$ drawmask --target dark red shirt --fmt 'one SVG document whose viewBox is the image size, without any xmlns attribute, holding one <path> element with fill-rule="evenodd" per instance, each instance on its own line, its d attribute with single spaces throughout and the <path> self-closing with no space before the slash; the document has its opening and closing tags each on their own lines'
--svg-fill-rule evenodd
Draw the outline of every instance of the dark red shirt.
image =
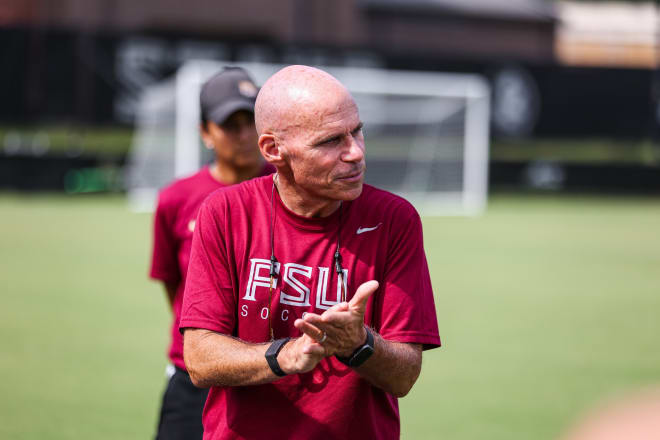
<svg viewBox="0 0 660 440">
<path fill-rule="evenodd" d="M 364 320 L 387 340 L 422 344 L 426 350 L 440 345 L 433 295 L 423 244 L 421 221 L 416 211 L 406 200 L 365 184 L 361 196 L 351 202 L 344 202 L 341 208 L 327 218 L 304 218 L 288 210 L 275 192 L 274 250 L 278 261 L 275 287 L 270 307 L 275 338 L 300 336 L 292 323 L 305 312 L 322 313 L 338 301 L 338 279 L 333 263 L 338 231 L 349 300 L 361 283 L 374 279 L 381 283 L 368 302 Z M 215 192 L 201 206 L 195 230 L 180 327 L 202 328 L 237 337 L 248 342 L 269 341 L 268 300 L 272 176 L 266 176 Z M 400 431 L 397 398 L 371 384 L 334 358 L 325 358 L 312 372 L 287 376 L 271 384 L 237 387 L 212 387 L 203 413 L 204 439 L 264 438 L 273 439 L 344 439 L 348 438 L 397 439 Z"/>
<path fill-rule="evenodd" d="M 206 197 L 215 190 L 227 186 L 213 178 L 208 167 L 206 166 L 192 176 L 176 180 L 160 192 L 158 203 L 154 218 L 154 233 L 153 250 L 150 274 L 152 278 L 168 283 L 177 283 L 177 290 L 173 305 L 173 321 L 171 329 L 171 341 L 169 349 L 169 357 L 172 363 L 181 369 L 185 369 L 183 358 L 183 344 L 182 337 L 178 329 L 184 288 L 189 259 L 195 221 L 201 204 Z M 270 165 L 266 165 L 260 176 L 272 173 L 276 170 Z"/>
</svg>

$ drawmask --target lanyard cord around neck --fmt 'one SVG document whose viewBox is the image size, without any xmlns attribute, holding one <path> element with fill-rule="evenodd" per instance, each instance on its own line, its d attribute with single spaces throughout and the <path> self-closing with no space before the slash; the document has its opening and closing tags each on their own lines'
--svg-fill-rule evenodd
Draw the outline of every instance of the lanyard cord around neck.
<svg viewBox="0 0 660 440">
<path fill-rule="evenodd" d="M 342 224 L 342 216 L 343 204 L 344 203 L 340 202 L 339 211 L 339 223 L 337 232 L 336 249 L 334 256 L 335 269 L 338 275 L 338 279 L 340 284 L 340 302 L 346 301 L 346 289 L 344 281 L 344 274 L 342 264 L 342 257 L 340 253 L 340 236 Z"/>
<path fill-rule="evenodd" d="M 274 340 L 270 309 L 271 305 L 274 278 L 277 274 L 276 267 L 278 261 L 274 253 L 274 226 L 275 220 L 274 199 L 274 195 L 276 188 L 276 180 L 278 180 L 277 172 L 273 177 L 273 182 L 271 190 L 271 204 L 270 215 L 271 219 L 270 230 L 270 245 L 271 249 L 270 264 L 270 272 L 268 310 L 268 316 L 270 339 Z M 342 264 L 342 257 L 340 251 L 340 236 L 342 225 L 342 220 L 343 202 L 340 202 L 339 211 L 339 223 L 337 231 L 336 248 L 334 255 L 334 268 L 338 275 L 340 292 L 340 302 L 346 301 L 346 289 Z"/>
<path fill-rule="evenodd" d="M 274 175 L 271 191 L 271 204 L 270 215 L 271 219 L 270 232 L 270 243 L 271 247 L 270 266 L 269 296 L 268 303 L 268 315 L 269 331 L 270 341 L 274 340 L 274 336 L 271 318 L 271 307 L 273 284 L 276 273 L 275 266 L 277 260 L 274 254 L 274 222 L 275 218 L 274 213 L 274 201 L 275 181 L 277 174 Z"/>
</svg>

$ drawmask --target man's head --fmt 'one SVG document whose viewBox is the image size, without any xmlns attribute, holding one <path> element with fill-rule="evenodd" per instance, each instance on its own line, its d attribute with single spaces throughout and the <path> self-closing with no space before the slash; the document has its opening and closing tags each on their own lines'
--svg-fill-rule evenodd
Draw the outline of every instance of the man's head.
<svg viewBox="0 0 660 440">
<path fill-rule="evenodd" d="M 259 146 L 264 157 L 275 166 L 284 179 L 293 184 L 300 196 L 323 201 L 351 200 L 360 196 L 365 171 L 364 140 L 361 129 L 362 125 L 356 104 L 347 89 L 337 80 L 326 72 L 307 66 L 289 66 L 274 74 L 263 86 L 257 98 L 255 108 L 255 119 L 259 140 Z"/>
<path fill-rule="evenodd" d="M 215 151 L 216 159 L 230 166 L 240 168 L 253 166 L 261 160 L 257 144 L 257 136 L 254 124 L 254 104 L 258 90 L 251 78 L 242 68 L 227 68 L 210 78 L 202 87 L 200 94 L 200 105 L 201 117 L 200 134 L 206 147 Z"/>
</svg>

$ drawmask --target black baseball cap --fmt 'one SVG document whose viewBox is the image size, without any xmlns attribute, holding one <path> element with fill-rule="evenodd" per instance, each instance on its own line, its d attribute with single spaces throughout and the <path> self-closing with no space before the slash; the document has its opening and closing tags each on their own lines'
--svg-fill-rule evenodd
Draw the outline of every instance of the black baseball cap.
<svg viewBox="0 0 660 440">
<path fill-rule="evenodd" d="M 200 94 L 200 104 L 202 119 L 206 121 L 210 121 L 220 125 L 225 122 L 229 116 L 238 111 L 242 110 L 254 112 L 254 106 L 258 90 L 257 86 L 244 69 L 237 67 L 228 67 L 213 76 L 202 86 Z"/>
</svg>

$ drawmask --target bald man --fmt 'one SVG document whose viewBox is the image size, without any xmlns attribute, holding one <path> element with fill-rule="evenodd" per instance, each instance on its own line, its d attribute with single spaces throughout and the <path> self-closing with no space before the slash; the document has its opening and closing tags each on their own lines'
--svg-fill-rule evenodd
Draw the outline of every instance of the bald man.
<svg viewBox="0 0 660 440">
<path fill-rule="evenodd" d="M 423 350 L 440 346 L 430 277 L 423 247 L 421 220 L 412 206 L 400 197 L 364 184 L 365 148 L 358 108 L 349 92 L 338 80 L 321 70 L 303 66 L 290 66 L 276 73 L 262 87 L 254 107 L 261 155 L 278 170 L 275 175 L 259 178 L 214 193 L 202 204 L 194 234 L 180 327 L 184 335 L 184 360 L 194 385 L 211 388 L 203 413 L 204 439 L 345 439 L 350 438 L 399 439 L 400 428 L 397 399 L 407 395 L 420 373 Z"/>
</svg>

